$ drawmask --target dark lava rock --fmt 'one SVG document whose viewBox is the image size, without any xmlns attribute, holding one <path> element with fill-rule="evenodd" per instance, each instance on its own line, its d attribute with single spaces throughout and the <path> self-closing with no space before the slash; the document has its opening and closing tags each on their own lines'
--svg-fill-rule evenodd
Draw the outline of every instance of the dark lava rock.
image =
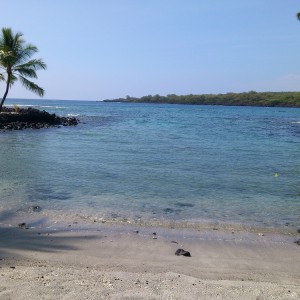
<svg viewBox="0 0 300 300">
<path fill-rule="evenodd" d="M 295 243 L 300 246 L 300 239 L 299 239 L 294 242 Z"/>
<path fill-rule="evenodd" d="M 18 226 L 19 228 L 24 229 L 28 229 L 29 228 L 25 222 L 21 223 L 19 223 Z"/>
<path fill-rule="evenodd" d="M 21 109 L 17 112 L 13 109 L 4 107 L 0 115 L 0 130 L 14 130 L 33 129 L 37 129 L 53 127 L 66 126 L 75 126 L 79 124 L 79 120 L 74 117 L 60 117 L 55 114 L 51 114 L 43 110 L 43 111 L 33 108 Z"/>
<path fill-rule="evenodd" d="M 173 213 L 174 211 L 174 209 L 170 208 L 165 208 L 164 210 L 163 208 L 164 213 L 169 214 L 169 213 Z"/>
<path fill-rule="evenodd" d="M 177 249 L 175 253 L 175 255 L 179 256 L 182 255 L 187 257 L 191 257 L 191 255 L 189 251 L 185 251 L 184 249 Z"/>
</svg>

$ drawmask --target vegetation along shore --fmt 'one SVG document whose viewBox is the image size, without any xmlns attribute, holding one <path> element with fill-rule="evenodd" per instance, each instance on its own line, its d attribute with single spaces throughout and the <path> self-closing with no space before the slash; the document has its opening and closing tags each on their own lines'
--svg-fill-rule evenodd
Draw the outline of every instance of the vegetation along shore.
<svg viewBox="0 0 300 300">
<path fill-rule="evenodd" d="M 261 92 L 249 91 L 251 92 L 237 93 L 215 94 L 203 94 L 197 95 L 193 94 L 187 95 L 182 95 L 170 94 L 166 96 L 155 95 L 151 95 L 140 97 L 141 98 L 128 96 L 125 98 L 121 98 L 109 100 L 104 100 L 104 102 L 114 102 L 147 103 L 156 103 L 179 104 L 202 105 L 213 105 L 236 106 L 248 106 L 271 107 L 300 107 L 300 92 Z"/>
</svg>

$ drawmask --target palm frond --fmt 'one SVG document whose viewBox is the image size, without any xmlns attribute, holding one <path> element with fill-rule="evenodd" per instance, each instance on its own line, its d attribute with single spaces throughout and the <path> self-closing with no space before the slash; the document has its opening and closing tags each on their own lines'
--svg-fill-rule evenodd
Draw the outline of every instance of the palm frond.
<svg viewBox="0 0 300 300">
<path fill-rule="evenodd" d="M 17 32 L 14 37 L 13 39 L 14 45 L 23 45 L 25 42 L 26 41 L 22 38 L 23 34 L 21 32 Z"/>
<path fill-rule="evenodd" d="M 4 81 L 5 79 L 3 75 L 3 74 L 0 73 L 0 81 Z"/>
<path fill-rule="evenodd" d="M 26 78 L 37 78 L 36 71 L 42 69 L 46 69 L 46 64 L 40 59 L 29 59 L 38 51 L 37 47 L 31 44 L 25 44 L 25 40 L 22 38 L 23 34 L 19 32 L 14 34 L 11 28 L 2 28 L 2 35 L 0 35 L 0 70 L 5 76 L 1 76 L 0 80 L 4 79 L 11 86 L 19 79 L 25 88 L 32 91 L 40 96 L 44 96 L 44 90 L 33 82 Z"/>
<path fill-rule="evenodd" d="M 30 81 L 24 77 L 20 75 L 19 74 L 19 78 L 24 87 L 29 90 L 37 94 L 42 97 L 44 94 L 44 89 L 40 87 L 36 84 L 34 82 Z"/>
<path fill-rule="evenodd" d="M 0 44 L 1 48 L 4 46 L 5 49 L 4 50 L 22 49 L 25 42 L 22 37 L 23 35 L 22 33 L 18 32 L 15 34 L 12 32 L 11 28 L 2 28 L 2 36 Z"/>
<path fill-rule="evenodd" d="M 37 75 L 34 69 L 30 68 L 21 68 L 17 67 L 19 68 L 14 68 L 13 72 L 17 73 L 25 77 L 33 78 L 37 78 Z"/>
<path fill-rule="evenodd" d="M 13 74 L 11 74 L 10 77 L 10 87 L 16 82 L 18 78 Z"/>
<path fill-rule="evenodd" d="M 33 59 L 23 64 L 19 65 L 18 64 L 15 68 L 14 66 L 14 70 L 19 71 L 22 69 L 30 69 L 35 70 L 46 69 L 47 67 L 45 63 L 40 59 Z"/>
<path fill-rule="evenodd" d="M 36 46 L 29 44 L 24 47 L 16 51 L 15 58 L 15 64 L 21 64 L 25 62 L 32 56 L 36 53 L 38 52 L 38 50 Z"/>
</svg>

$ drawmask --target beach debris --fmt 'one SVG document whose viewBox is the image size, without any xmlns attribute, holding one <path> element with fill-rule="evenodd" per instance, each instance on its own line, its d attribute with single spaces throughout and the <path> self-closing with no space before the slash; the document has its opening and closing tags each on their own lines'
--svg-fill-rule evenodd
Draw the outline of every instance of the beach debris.
<svg viewBox="0 0 300 300">
<path fill-rule="evenodd" d="M 299 239 L 294 242 L 295 243 L 300 246 L 300 239 Z"/>
<path fill-rule="evenodd" d="M 138 234 L 140 232 L 137 230 L 135 230 L 134 233 Z"/>
<path fill-rule="evenodd" d="M 188 257 L 191 257 L 191 255 L 189 251 L 185 251 L 184 249 L 177 249 L 175 253 L 176 256 L 180 256 L 180 255 Z"/>
<path fill-rule="evenodd" d="M 40 212 L 41 211 L 41 207 L 38 205 L 33 205 L 29 207 L 29 211 L 36 212 Z"/>
<path fill-rule="evenodd" d="M 151 238 L 156 239 L 157 239 L 157 235 L 156 232 L 153 232 L 153 237 Z"/>
<path fill-rule="evenodd" d="M 264 236 L 264 234 L 262 233 L 257 233 L 258 236 Z"/>
<path fill-rule="evenodd" d="M 179 244 L 178 243 L 177 241 L 171 241 L 171 243 Z"/>
<path fill-rule="evenodd" d="M 25 229 L 29 229 L 29 228 L 25 222 L 21 223 L 19 223 L 18 226 L 18 228 Z"/>
</svg>

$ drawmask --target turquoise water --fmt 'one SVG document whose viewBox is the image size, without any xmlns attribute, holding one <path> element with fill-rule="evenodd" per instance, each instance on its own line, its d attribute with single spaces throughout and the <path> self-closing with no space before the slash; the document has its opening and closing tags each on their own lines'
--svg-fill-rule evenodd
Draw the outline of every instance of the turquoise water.
<svg viewBox="0 0 300 300">
<path fill-rule="evenodd" d="M 62 115 L 76 115 L 82 122 L 76 127 L 67 127 L 37 130 L 5 131 L 0 132 L 1 145 L 0 150 L 0 207 L 2 211 L 24 211 L 33 205 L 38 205 L 44 210 L 56 214 L 89 216 L 109 219 L 159 221 L 189 223 L 221 223 L 250 225 L 268 227 L 300 227 L 300 109 L 288 108 L 270 108 L 170 105 L 106 103 L 81 101 L 11 100 L 6 104 L 32 105 Z"/>
</svg>

